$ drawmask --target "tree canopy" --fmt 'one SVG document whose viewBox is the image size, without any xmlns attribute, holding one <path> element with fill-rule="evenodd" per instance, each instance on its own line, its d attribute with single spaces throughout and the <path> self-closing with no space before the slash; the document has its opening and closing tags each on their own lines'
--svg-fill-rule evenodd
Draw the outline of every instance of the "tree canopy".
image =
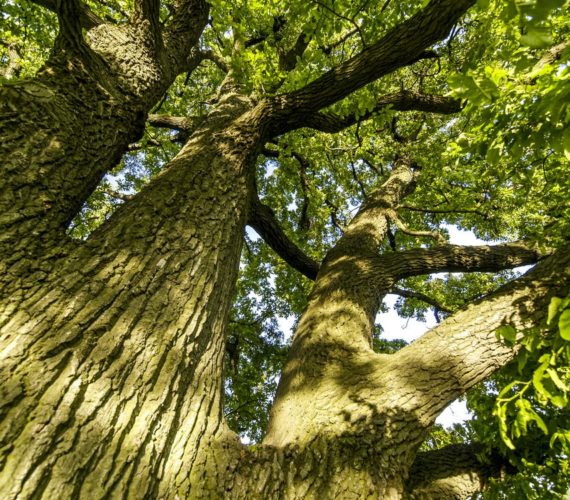
<svg viewBox="0 0 570 500">
<path fill-rule="evenodd" d="M 389 215 L 388 237 L 379 244 L 379 253 L 388 254 L 415 248 L 432 249 L 448 242 L 450 225 L 470 232 L 490 244 L 521 242 L 543 255 L 550 255 L 570 239 L 570 4 L 563 0 L 478 0 L 441 40 L 404 63 L 375 67 L 372 56 L 397 37 L 393 28 L 410 19 L 419 19 L 415 34 L 427 37 L 431 26 L 421 22 L 422 12 L 438 8 L 438 2 L 343 0 L 211 0 L 207 23 L 191 55 L 197 63 L 178 75 L 149 114 L 144 134 L 103 178 L 67 228 L 69 236 L 83 242 L 124 204 L 156 179 L 196 129 L 207 122 L 230 86 L 255 102 L 287 100 L 283 107 L 307 100 L 306 88 L 319 88 L 320 104 L 293 117 L 303 126 L 288 127 L 285 120 L 271 135 L 257 156 L 254 209 L 245 234 L 238 279 L 227 329 L 224 366 L 225 413 L 231 428 L 252 443 L 260 442 L 266 430 L 271 405 L 290 344 L 280 318 L 297 324 L 304 310 L 321 262 L 343 235 L 360 207 L 405 159 L 420 175 L 412 192 Z M 477 442 L 482 462 L 500 456 L 504 472 L 484 492 L 490 498 L 559 498 L 570 489 L 570 296 L 558 296 L 549 303 L 547 325 L 521 330 L 506 324 L 495 331 L 504 343 L 520 351 L 515 359 L 465 395 L 474 419 L 446 430 L 436 426 L 422 446 L 424 451 L 452 444 Z M 58 39 L 57 1 L 0 1 L 0 73 L 3 84 L 33 77 L 48 58 Z M 422 320 L 434 313 L 438 323 L 521 275 L 509 269 L 496 272 L 428 274 L 406 277 L 389 290 L 399 297 L 395 307 L 402 317 Z M 134 2 L 122 0 L 88 1 L 83 4 L 81 28 L 89 34 L 94 19 L 120 24 L 130 20 Z M 400 350 L 406 343 L 382 338 L 389 325 L 375 324 L 374 350 L 388 354 Z M 162 2 L 155 22 L 166 27 L 176 11 L 174 3 Z M 354 82 L 341 77 L 359 63 L 364 68 Z M 406 39 L 393 45 L 406 47 Z"/>
</svg>

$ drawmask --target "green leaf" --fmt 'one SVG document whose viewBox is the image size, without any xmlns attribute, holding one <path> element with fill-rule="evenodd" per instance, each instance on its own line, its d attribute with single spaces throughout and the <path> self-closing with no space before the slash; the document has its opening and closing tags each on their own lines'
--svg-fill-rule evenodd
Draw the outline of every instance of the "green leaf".
<svg viewBox="0 0 570 500">
<path fill-rule="evenodd" d="M 550 34 L 546 30 L 538 28 L 529 28 L 526 35 L 521 36 L 521 42 L 522 44 L 534 49 L 544 48 L 549 46 L 553 44 L 553 40 Z"/>
<path fill-rule="evenodd" d="M 559 408 L 565 408 L 568 403 L 567 397 L 563 394 L 559 394 L 551 398 L 551 403 L 555 406 Z"/>
<path fill-rule="evenodd" d="M 527 408 L 527 413 L 528 415 L 531 420 L 535 421 L 539 429 L 546 435 L 548 435 L 548 428 L 545 423 L 541 416 L 539 415 L 529 406 L 529 408 Z"/>
<path fill-rule="evenodd" d="M 555 370 L 551 368 L 547 368 L 547 370 L 546 371 L 557 388 L 564 392 L 568 391 L 568 388 L 560 378 Z"/>
<path fill-rule="evenodd" d="M 565 309 L 560 316 L 558 325 L 559 325 L 560 336 L 565 340 L 570 341 L 570 309 Z"/>
<path fill-rule="evenodd" d="M 550 302 L 548 308 L 548 315 L 547 324 L 550 324 L 555 317 L 558 313 L 561 303 L 564 300 L 558 297 L 553 297 Z"/>
<path fill-rule="evenodd" d="M 517 367 L 519 374 L 521 374 L 528 360 L 529 354 L 529 352 L 525 349 L 521 349 L 521 351 L 518 356 L 517 359 Z"/>
<path fill-rule="evenodd" d="M 549 392 L 543 384 L 542 380 L 547 369 L 549 365 L 549 360 L 547 360 L 542 362 L 542 364 L 535 371 L 532 378 L 535 389 L 540 400 L 546 401 L 551 399 L 554 395 Z"/>
<path fill-rule="evenodd" d="M 515 342 L 516 338 L 516 332 L 515 328 L 511 325 L 502 325 L 497 329 L 496 333 L 499 338 L 503 337 L 507 343 L 512 344 Z"/>
</svg>

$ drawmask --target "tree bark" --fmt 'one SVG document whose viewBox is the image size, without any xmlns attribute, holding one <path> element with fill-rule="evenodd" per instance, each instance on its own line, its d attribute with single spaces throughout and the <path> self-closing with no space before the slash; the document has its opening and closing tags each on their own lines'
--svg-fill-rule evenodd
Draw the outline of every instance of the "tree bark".
<svg viewBox="0 0 570 500">
<path fill-rule="evenodd" d="M 152 185 L 121 207 L 111 220 L 65 259 L 59 272 L 31 289 L 21 291 L 2 302 L 1 334 L 2 370 L 0 487 L 1 498 L 96 498 L 112 496 L 188 497 L 204 476 L 215 482 L 215 457 L 208 452 L 211 442 L 227 434 L 221 408 L 224 329 L 235 282 L 252 184 L 252 166 L 257 153 L 256 134 L 232 123 L 249 105 L 235 96 L 229 96 L 212 115 L 207 128 L 201 129 Z"/>
<path fill-rule="evenodd" d="M 418 176 L 410 159 L 402 156 L 386 182 L 369 197 L 342 237 L 320 265 L 305 257 L 275 225 L 271 214 L 257 203 L 254 187 L 254 160 L 268 136 L 305 125 L 302 116 L 322 109 L 382 75 L 415 61 L 431 43 L 441 39 L 473 1 L 433 0 L 428 7 L 360 54 L 297 91 L 263 101 L 258 105 L 238 93 L 226 93 L 165 171 L 125 204 L 85 242 L 70 244 L 61 233 L 105 172 L 138 135 L 149 108 L 188 61 L 188 53 L 205 22 L 205 7 L 200 1 L 178 0 L 172 22 L 163 30 L 158 24 L 156 1 L 138 1 L 132 23 L 121 27 L 103 25 L 77 2 L 42 2 L 59 13 L 61 30 L 56 53 L 37 79 L 4 85 L 1 136 L 5 163 L 2 167 L 0 319 L 0 497 L 5 498 L 97 498 L 120 497 L 179 498 L 400 498 L 433 488 L 436 473 L 416 451 L 438 414 L 456 397 L 512 359 L 516 352 L 497 341 L 494 331 L 506 322 L 519 329 L 542 325 L 549 296 L 566 290 L 570 275 L 570 253 L 567 248 L 538 264 L 532 272 L 454 315 L 418 341 L 394 355 L 375 355 L 370 346 L 375 316 L 382 297 L 403 277 L 444 270 L 473 271 L 502 269 L 539 260 L 544 256 L 519 244 L 469 248 L 445 245 L 384 256 L 378 254 L 400 201 L 411 192 Z M 258 447 L 244 447 L 228 429 L 222 415 L 222 366 L 226 322 L 238 268 L 244 226 L 250 220 L 284 257 L 317 280 L 300 321 L 276 397 L 267 436 Z"/>
<path fill-rule="evenodd" d="M 163 35 L 141 15 L 125 25 L 96 24 L 80 2 L 49 3 L 58 14 L 60 30 L 52 57 L 34 79 L 7 82 L 0 89 L 0 154 L 3 159 L 0 175 L 0 254 L 3 258 L 0 286 L 8 285 L 21 274 L 24 267 L 32 267 L 39 257 L 55 244 L 61 247 L 65 229 L 106 172 L 117 164 L 130 143 L 140 138 L 148 112 L 181 71 L 191 69 L 190 50 L 196 43 L 207 20 L 207 5 L 200 0 L 179 1 L 188 25 L 185 32 L 168 30 Z M 84 39 L 80 30 L 86 26 L 90 27 Z M 15 262 L 17 266 L 13 273 L 9 269 Z M 166 50 L 165 45 L 175 45 L 174 49 Z M 46 266 L 50 259 L 43 259 Z"/>
<path fill-rule="evenodd" d="M 508 466 L 497 456 L 492 456 L 488 463 L 482 463 L 477 454 L 483 452 L 482 447 L 475 444 L 454 444 L 435 450 L 418 453 L 410 472 L 410 479 L 407 486 L 410 498 L 416 500 L 444 499 L 457 500 L 464 500 L 483 490 L 490 477 L 499 477 Z"/>
</svg>

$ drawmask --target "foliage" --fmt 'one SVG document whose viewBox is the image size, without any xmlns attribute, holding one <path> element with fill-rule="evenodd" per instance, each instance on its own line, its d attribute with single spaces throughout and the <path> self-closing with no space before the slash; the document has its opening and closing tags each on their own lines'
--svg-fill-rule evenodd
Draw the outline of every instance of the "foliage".
<svg viewBox="0 0 570 500">
<path fill-rule="evenodd" d="M 277 143 L 267 145 L 276 158 L 260 155 L 257 170 L 257 188 L 261 199 L 273 209 L 286 234 L 314 259 L 321 260 L 368 193 L 385 178 L 399 153 L 408 152 L 422 169 L 419 184 L 398 214 L 409 228 L 445 231 L 451 224 L 489 241 L 525 238 L 553 248 L 570 233 L 570 175 L 570 72 L 568 47 L 551 60 L 543 59 L 569 38 L 568 2 L 561 0 L 481 0 L 436 49 L 438 57 L 418 62 L 362 89 L 330 108 L 338 114 L 363 116 L 374 107 L 377 96 L 402 90 L 447 95 L 461 99 L 465 108 L 459 115 L 445 116 L 416 111 L 400 113 L 388 108 L 334 135 L 303 129 L 280 137 Z M 391 26 L 418 10 L 424 2 L 375 2 L 343 0 L 279 1 L 213 0 L 210 23 L 202 38 L 202 46 L 225 58 L 240 86 L 258 99 L 296 89 L 365 48 Z M 553 304 L 549 326 L 558 325 L 558 334 L 525 331 L 518 360 L 470 393 L 468 401 L 474 420 L 450 434 L 437 428 L 425 446 L 475 439 L 496 447 L 497 443 L 519 473 L 491 488 L 491 498 L 546 498 L 545 491 L 562 492 L 569 486 L 570 433 L 567 394 L 570 384 L 569 363 L 568 298 Z M 248 231 L 228 334 L 226 358 L 226 414 L 233 429 L 254 442 L 261 438 L 286 350 L 288 332 L 281 331 L 279 317 L 294 323 L 305 307 L 311 283 L 283 263 L 265 243 Z M 127 196 L 139 191 L 180 150 L 174 132 L 148 126 L 141 141 L 101 183 L 69 230 L 73 237 L 84 238 L 99 226 Z M 13 60 L 9 46 L 17 48 L 18 77 L 31 76 L 48 57 L 56 32 L 54 16 L 32 3 L 1 0 L 0 67 L 5 69 Z M 215 103 L 224 72 L 208 59 L 190 77 L 180 76 L 154 112 L 199 118 L 205 116 Z M 452 275 L 407 279 L 401 286 L 428 295 L 453 312 L 516 276 L 506 271 L 498 274 Z M 131 6 L 123 0 L 89 3 L 100 16 L 124 21 Z M 398 302 L 397 309 L 401 316 L 423 319 L 430 305 L 409 297 Z M 290 72 L 280 67 L 279 60 L 301 37 L 309 43 Z M 395 248 L 434 244 L 408 235 L 393 226 Z M 404 345 L 404 341 L 383 341 L 379 325 L 373 342 L 376 351 L 390 354 Z M 513 343 L 515 333 L 506 326 L 498 334 Z M 161 18 L 169 15 L 167 3 Z M 392 251 L 387 241 L 382 251 Z"/>
<path fill-rule="evenodd" d="M 547 329 L 525 331 L 521 337 L 512 327 L 505 325 L 497 332 L 508 344 L 520 346 L 520 352 L 516 360 L 469 394 L 468 399 L 469 408 L 477 415 L 467 426 L 470 438 L 486 444 L 488 453 L 497 449 L 498 442 L 500 452 L 518 473 L 510 476 L 507 481 L 493 484 L 486 496 L 490 498 L 556 498 L 565 493 L 570 486 L 570 407 L 567 402 L 570 380 L 570 334 L 568 320 L 570 313 L 570 298 L 554 297 L 550 303 Z"/>
</svg>

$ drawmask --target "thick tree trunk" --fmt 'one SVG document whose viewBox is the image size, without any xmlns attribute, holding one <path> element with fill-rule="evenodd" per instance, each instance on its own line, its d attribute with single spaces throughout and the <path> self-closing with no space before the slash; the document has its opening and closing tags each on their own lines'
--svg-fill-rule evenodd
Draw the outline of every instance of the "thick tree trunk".
<svg viewBox="0 0 570 500">
<path fill-rule="evenodd" d="M 412 189 L 416 176 L 404 157 L 385 184 L 369 197 L 339 243 L 328 253 L 298 329 L 273 410 L 268 435 L 257 449 L 244 448 L 227 428 L 222 416 L 222 364 L 225 324 L 239 262 L 245 220 L 259 219 L 253 189 L 253 165 L 272 114 L 266 104 L 256 107 L 245 97 L 229 93 L 160 176 L 124 206 L 86 242 L 68 250 L 57 272 L 46 271 L 37 279 L 30 275 L 1 299 L 0 338 L 2 392 L 0 396 L 0 493 L 3 498 L 103 497 L 216 498 L 402 498 L 417 449 L 438 413 L 455 397 L 513 357 L 513 352 L 497 342 L 493 332 L 532 286 L 536 293 L 527 298 L 523 308 L 535 314 L 516 317 L 515 326 L 540 323 L 547 295 L 567 280 L 568 258 L 563 254 L 495 296 L 493 313 L 486 316 L 484 301 L 458 316 L 465 326 L 476 319 L 482 327 L 463 332 L 453 320 L 397 356 L 376 355 L 370 348 L 371 329 L 380 298 L 403 276 L 443 270 L 493 270 L 535 261 L 537 254 L 516 245 L 468 250 L 445 246 L 382 257 L 376 251 L 385 235 L 394 205 Z M 443 360 L 438 355 L 446 349 L 456 350 Z"/>
<path fill-rule="evenodd" d="M 215 456 L 209 453 L 210 443 L 226 433 L 221 411 L 224 327 L 235 281 L 252 183 L 252 164 L 257 150 L 256 136 L 236 126 L 225 126 L 249 105 L 236 96 L 229 96 L 212 115 L 208 128 L 198 131 L 164 172 L 105 225 L 64 260 L 59 271 L 31 289 L 21 290 L 3 301 L 0 324 L 2 361 L 0 492 L 2 498 L 46 498 L 159 497 L 168 498 L 193 496 L 192 487 L 209 488 L 202 478 L 215 481 Z"/>
<path fill-rule="evenodd" d="M 0 253 L 2 260 L 0 271 L 0 293 L 21 277 L 25 268 L 36 267 L 40 257 L 53 256 L 52 246 L 61 246 L 66 227 L 101 180 L 102 176 L 117 164 L 129 145 L 142 135 L 147 113 L 171 84 L 178 73 L 196 66 L 200 58 L 189 59 L 190 49 L 197 41 L 207 19 L 207 7 L 199 0 L 187 0 L 184 14 L 193 24 L 184 34 L 184 43 L 174 43 L 176 36 L 151 29 L 146 18 L 136 18 L 130 23 L 119 26 L 108 24 L 90 25 L 85 38 L 81 36 L 80 15 L 73 10 L 73 1 L 59 5 L 60 31 L 52 57 L 34 79 L 7 82 L 0 87 L 0 207 Z M 50 259 L 42 258 L 44 268 L 49 265 Z M 175 45 L 169 54 L 165 46 Z"/>
</svg>

